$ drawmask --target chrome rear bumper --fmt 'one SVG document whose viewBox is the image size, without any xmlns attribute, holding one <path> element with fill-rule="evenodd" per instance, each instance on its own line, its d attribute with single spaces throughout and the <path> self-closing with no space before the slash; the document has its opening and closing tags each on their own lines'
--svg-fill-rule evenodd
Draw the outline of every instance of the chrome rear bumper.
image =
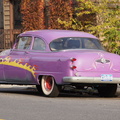
<svg viewBox="0 0 120 120">
<path fill-rule="evenodd" d="M 120 83 L 120 78 L 114 78 L 111 80 L 101 80 L 101 77 L 64 77 L 63 80 L 63 82 L 68 83 L 94 83 L 92 84 L 99 83 L 104 83 L 102 84 L 107 83 L 112 84 L 116 84 Z"/>
</svg>

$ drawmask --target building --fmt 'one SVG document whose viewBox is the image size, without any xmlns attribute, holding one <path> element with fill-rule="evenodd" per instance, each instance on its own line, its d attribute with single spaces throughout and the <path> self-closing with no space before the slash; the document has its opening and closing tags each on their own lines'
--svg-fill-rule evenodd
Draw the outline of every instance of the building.
<svg viewBox="0 0 120 120">
<path fill-rule="evenodd" d="M 3 49 L 8 49 L 12 47 L 14 40 L 14 39 L 21 31 L 21 21 L 20 8 L 20 4 L 21 0 L 0 0 L 0 52 Z"/>
</svg>

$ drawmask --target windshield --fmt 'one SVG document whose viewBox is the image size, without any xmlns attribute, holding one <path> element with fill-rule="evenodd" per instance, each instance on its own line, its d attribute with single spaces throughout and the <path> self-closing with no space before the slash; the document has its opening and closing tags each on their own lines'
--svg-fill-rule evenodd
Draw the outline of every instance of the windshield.
<svg viewBox="0 0 120 120">
<path fill-rule="evenodd" d="M 50 47 L 51 51 L 56 51 L 70 49 L 94 49 L 105 50 L 101 44 L 99 40 L 91 38 L 87 38 L 73 37 L 68 37 L 66 38 L 61 38 L 54 40 L 50 43 Z"/>
</svg>

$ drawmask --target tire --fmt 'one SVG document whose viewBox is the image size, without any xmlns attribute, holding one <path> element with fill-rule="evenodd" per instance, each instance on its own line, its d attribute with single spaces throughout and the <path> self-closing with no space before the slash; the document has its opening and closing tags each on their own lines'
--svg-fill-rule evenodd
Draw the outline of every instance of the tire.
<svg viewBox="0 0 120 120">
<path fill-rule="evenodd" d="M 107 84 L 105 85 L 99 86 L 98 89 L 99 95 L 102 97 L 115 97 L 115 95 L 117 88 L 117 84 Z"/>
<path fill-rule="evenodd" d="M 36 85 L 36 87 L 37 89 L 41 96 L 42 94 L 43 96 L 43 92 L 41 86 L 41 85 Z"/>
<path fill-rule="evenodd" d="M 43 92 L 45 96 L 50 97 L 57 97 L 59 95 L 59 91 L 58 87 L 55 82 L 54 78 L 51 76 L 43 76 L 41 80 L 41 87 Z"/>
</svg>

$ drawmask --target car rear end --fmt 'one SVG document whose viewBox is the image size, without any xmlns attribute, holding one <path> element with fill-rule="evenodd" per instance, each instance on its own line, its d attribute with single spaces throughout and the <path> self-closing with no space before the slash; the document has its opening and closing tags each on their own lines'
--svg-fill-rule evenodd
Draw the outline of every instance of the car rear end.
<svg viewBox="0 0 120 120">
<path fill-rule="evenodd" d="M 72 69 L 73 74 L 69 76 L 64 76 L 63 78 L 63 82 L 69 84 L 76 86 L 89 86 L 96 87 L 98 90 L 101 96 L 114 96 L 117 88 L 117 84 L 119 84 L 120 82 L 120 56 L 114 54 L 99 50 L 86 50 L 88 49 L 80 51 L 72 52 L 68 53 L 68 57 L 71 53 L 73 57 L 71 57 L 70 62 L 71 60 L 70 69 Z M 109 89 L 109 93 L 108 91 Z"/>
</svg>

